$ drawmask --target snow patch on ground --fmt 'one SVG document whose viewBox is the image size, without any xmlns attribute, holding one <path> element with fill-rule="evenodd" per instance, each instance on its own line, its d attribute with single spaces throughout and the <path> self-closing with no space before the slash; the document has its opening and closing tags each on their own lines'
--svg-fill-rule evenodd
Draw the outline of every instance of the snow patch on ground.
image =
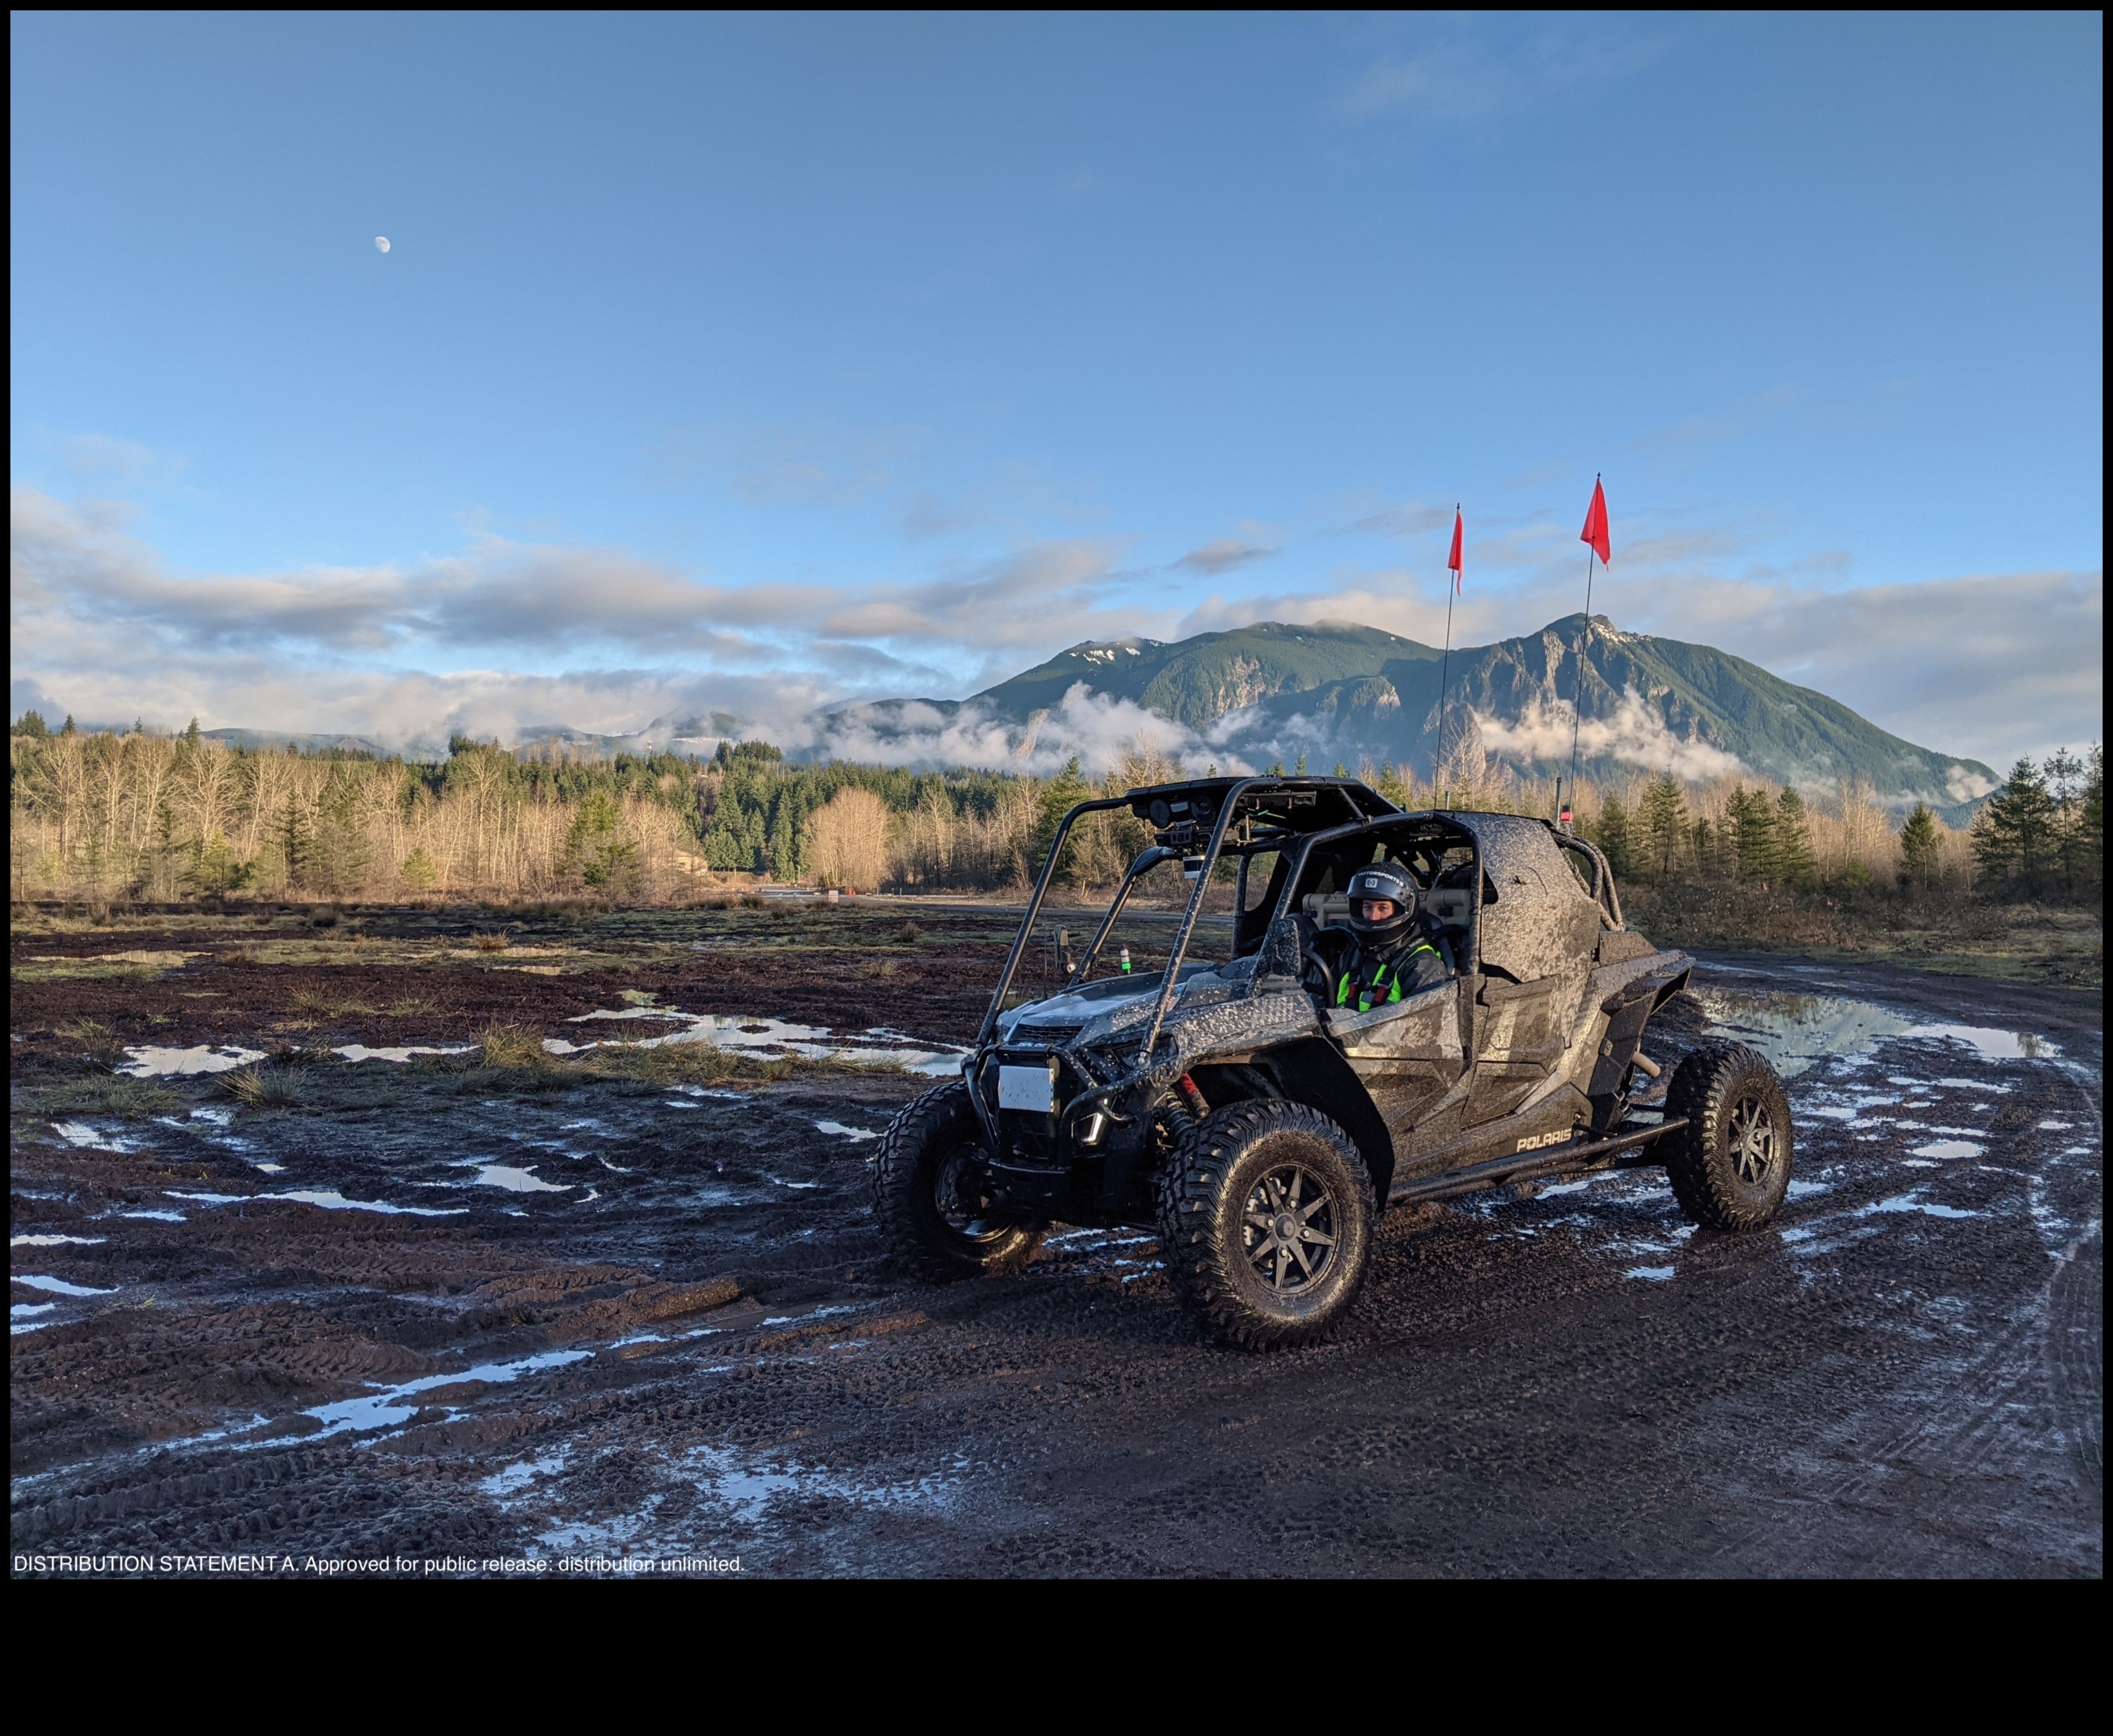
<svg viewBox="0 0 2113 1736">
<path fill-rule="evenodd" d="M 216 1073 L 266 1060 L 267 1053 L 234 1046 L 176 1047 L 146 1045 L 126 1046 L 127 1061 L 116 1070 L 135 1078 L 148 1078 Z"/>
</svg>

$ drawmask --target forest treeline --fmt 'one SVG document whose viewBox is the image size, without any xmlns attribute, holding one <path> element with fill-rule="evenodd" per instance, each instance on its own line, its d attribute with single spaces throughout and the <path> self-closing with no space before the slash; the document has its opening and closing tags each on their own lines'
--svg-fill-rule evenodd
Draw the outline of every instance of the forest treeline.
<svg viewBox="0 0 2113 1736">
<path fill-rule="evenodd" d="M 681 899 L 746 877 L 869 889 L 988 891 L 1022 886 L 1038 867 L 1061 815 L 1075 801 L 1182 775 L 1180 766 L 1140 749 L 1098 779 L 1072 764 L 1056 777 L 789 763 L 765 743 L 726 745 L 709 761 L 669 754 L 586 759 L 557 745 L 515 751 L 459 737 L 445 761 L 430 765 L 350 752 L 227 748 L 189 730 L 177 736 L 53 730 L 31 712 L 11 732 L 11 875 L 16 900 L 254 896 Z M 1690 785 L 1668 775 L 1578 787 L 1574 796 L 1577 829 L 1601 845 L 1627 881 L 1724 881 L 1927 894 L 1974 888 L 2095 897 L 2102 879 L 2102 751 L 2020 763 L 1967 830 L 1953 829 L 1925 808 L 1896 824 L 1867 786 L 1849 783 L 1819 795 L 1747 780 Z M 1358 772 L 1401 806 L 1553 813 L 1554 791 L 1477 763 L 1430 782 L 1399 768 L 1362 766 Z M 1148 838 L 1142 825 L 1120 813 L 1094 816 L 1075 832 L 1061 874 L 1074 886 L 1107 886 Z"/>
</svg>

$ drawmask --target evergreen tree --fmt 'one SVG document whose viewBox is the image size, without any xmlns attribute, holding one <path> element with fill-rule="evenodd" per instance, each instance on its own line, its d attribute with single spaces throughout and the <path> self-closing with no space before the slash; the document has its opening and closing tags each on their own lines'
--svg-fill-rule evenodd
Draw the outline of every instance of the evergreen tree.
<svg viewBox="0 0 2113 1736">
<path fill-rule="evenodd" d="M 1029 873 L 1038 871 L 1064 814 L 1073 806 L 1094 794 L 1084 777 L 1079 759 L 1075 754 L 1060 773 L 1043 786 L 1039 795 L 1039 815 L 1034 837 Z"/>
<path fill-rule="evenodd" d="M 1627 877 L 1632 869 L 1631 828 L 1628 813 L 1618 795 L 1610 792 L 1604 800 L 1598 822 L 1596 841 L 1618 879 Z"/>
<path fill-rule="evenodd" d="M 73 716 L 70 713 L 66 716 L 60 734 L 63 736 L 73 736 L 76 732 L 76 727 Z"/>
<path fill-rule="evenodd" d="M 2086 761 L 2083 783 L 2079 806 L 2078 841 L 2079 877 L 2092 883 L 2102 883 L 2103 798 L 2103 744 L 2094 744 Z"/>
<path fill-rule="evenodd" d="M 2063 746 L 2045 763 L 2043 769 L 2051 801 L 2051 856 L 2065 882 L 2072 887 L 2089 876 L 2088 863 L 2093 847 L 2084 832 L 2083 799 L 2088 766 Z"/>
<path fill-rule="evenodd" d="M 11 733 L 19 736 L 39 738 L 45 738 L 49 735 L 48 727 L 40 713 L 34 709 L 27 710 L 13 728 Z"/>
<path fill-rule="evenodd" d="M 645 867 L 640 850 L 623 832 L 623 809 L 614 795 L 604 788 L 592 791 L 581 804 L 568 836 L 566 854 L 568 865 L 585 885 L 616 898 L 635 891 Z"/>
<path fill-rule="evenodd" d="M 1768 882 L 1781 877 L 1776 809 L 1762 791 L 1748 791 L 1736 784 L 1727 802 L 1726 825 L 1729 836 L 1726 841 L 1732 871 L 1737 877 Z"/>
<path fill-rule="evenodd" d="M 1669 771 L 1649 785 L 1640 807 L 1638 829 L 1650 870 L 1659 878 L 1670 874 L 1676 858 L 1688 842 L 1689 819 L 1682 788 Z"/>
<path fill-rule="evenodd" d="M 1972 825 L 1972 846 L 1978 869 L 1986 879 L 2004 882 L 2031 878 L 2051 866 L 2055 811 L 2043 773 L 2029 756 L 2017 760 L 2003 788 L 1987 799 Z"/>
<path fill-rule="evenodd" d="M 308 865 L 308 831 L 297 803 L 289 800 L 280 830 L 280 843 L 282 854 L 285 878 L 289 886 L 298 886 L 303 879 Z"/>
<path fill-rule="evenodd" d="M 1807 885 L 1817 876 L 1818 864 L 1808 816 L 1801 798 L 1795 789 L 1786 787 L 1778 796 L 1774 821 L 1774 847 L 1777 873 L 1784 882 L 1797 886 Z"/>
<path fill-rule="evenodd" d="M 189 722 L 183 735 L 183 740 L 187 746 L 194 750 L 199 747 L 202 741 L 202 734 L 198 718 L 194 716 Z"/>
<path fill-rule="evenodd" d="M 1919 803 L 1905 820 L 1900 840 L 1901 857 L 1901 884 L 1904 887 L 1926 891 L 1935 882 L 1941 868 L 1941 845 L 1934 815 L 1925 804 Z"/>
</svg>

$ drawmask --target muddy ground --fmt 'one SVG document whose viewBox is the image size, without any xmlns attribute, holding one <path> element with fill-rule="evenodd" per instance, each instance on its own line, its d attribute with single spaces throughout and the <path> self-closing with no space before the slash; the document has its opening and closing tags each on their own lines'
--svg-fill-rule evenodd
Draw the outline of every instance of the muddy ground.
<svg viewBox="0 0 2113 1736">
<path fill-rule="evenodd" d="M 731 1561 L 746 1574 L 2099 1574 L 2102 1570 L 2102 1022 L 2097 996 L 1843 964 L 1713 955 L 1654 1050 L 1729 1029 L 1769 1047 L 1791 1076 L 1799 1179 L 1776 1227 L 1744 1238 L 1691 1231 L 1654 1171 L 1393 1214 L 1357 1316 L 1330 1345 L 1263 1358 L 1199 1343 L 1139 1234 L 1060 1231 L 1022 1278 L 933 1290 L 892 1268 L 865 1203 L 870 1137 L 929 1078 L 803 1055 L 831 1043 L 766 1021 L 863 1031 L 875 1050 L 929 1056 L 971 1036 L 1007 932 L 991 910 L 785 908 L 535 919 L 479 946 L 474 919 L 429 913 L 143 914 L 94 927 L 19 914 L 12 938 L 11 1531 L 18 1576 L 69 1556 L 224 1555 L 335 1561 Z M 744 1056 L 696 1044 L 580 1050 L 553 1064 L 485 1068 L 476 1053 L 345 1062 L 341 1046 L 456 1048 L 498 1023 L 570 1045 L 689 1028 L 667 1012 L 749 1015 Z M 153 1051 L 212 1048 L 276 1056 L 276 1104 L 226 1096 L 226 1073 L 126 1079 Z M 1146 921 L 1125 932 L 1146 964 L 1166 930 Z"/>
</svg>

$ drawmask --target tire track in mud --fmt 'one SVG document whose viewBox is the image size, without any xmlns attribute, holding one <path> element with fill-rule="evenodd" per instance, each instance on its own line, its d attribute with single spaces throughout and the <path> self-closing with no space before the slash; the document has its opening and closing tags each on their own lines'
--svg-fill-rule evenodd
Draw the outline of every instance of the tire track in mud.
<svg viewBox="0 0 2113 1736">
<path fill-rule="evenodd" d="M 1639 1171 L 1520 1200 L 1485 1195 L 1384 1219 L 1367 1292 L 1335 1342 L 1267 1359 L 1199 1346 L 1139 1232 L 1059 1233 L 1019 1278 L 935 1290 L 906 1283 L 888 1261 L 865 1205 L 865 1142 L 834 1128 L 874 1131 L 918 1084 L 882 1077 L 781 1086 L 673 1108 L 666 1092 L 615 1083 L 547 1095 L 405 1071 L 382 1102 L 357 1068 L 326 1068 L 343 1097 L 237 1123 L 246 1154 L 176 1126 L 128 1124 L 129 1154 L 66 1146 L 17 1118 L 16 1229 L 104 1241 L 36 1246 L 34 1269 L 111 1294 L 54 1302 L 54 1324 L 13 1341 L 14 1538 L 66 1549 L 254 1546 L 322 1554 L 710 1550 L 766 1573 L 1153 1574 L 2079 1573 L 2099 1571 L 2100 1157 L 2095 1010 L 2024 996 L 2004 1015 L 2059 1023 L 2069 1061 L 1986 1064 L 1945 1045 L 1905 1043 L 1796 1079 L 1801 1186 L 1776 1229 L 1740 1238 L 1688 1231 L 1661 1176 Z M 384 1218 L 258 1199 L 296 1185 L 368 1200 L 463 1205 L 459 1219 Z M 401 1419 L 335 1433 L 311 1412 L 387 1401 Z M 1974 1131 L 1976 1158 L 1914 1157 L 1945 1126 Z M 1959 984 L 1916 985 L 1933 1010 L 1990 1016 Z M 1652 1045 L 1667 1059 L 1705 1032 L 1692 1009 Z M 532 1172 L 551 1192 L 481 1184 L 480 1165 Z M 121 1216 L 174 1203 L 180 1225 Z M 240 1197 L 231 1205 L 169 1201 L 173 1192 Z"/>
</svg>

